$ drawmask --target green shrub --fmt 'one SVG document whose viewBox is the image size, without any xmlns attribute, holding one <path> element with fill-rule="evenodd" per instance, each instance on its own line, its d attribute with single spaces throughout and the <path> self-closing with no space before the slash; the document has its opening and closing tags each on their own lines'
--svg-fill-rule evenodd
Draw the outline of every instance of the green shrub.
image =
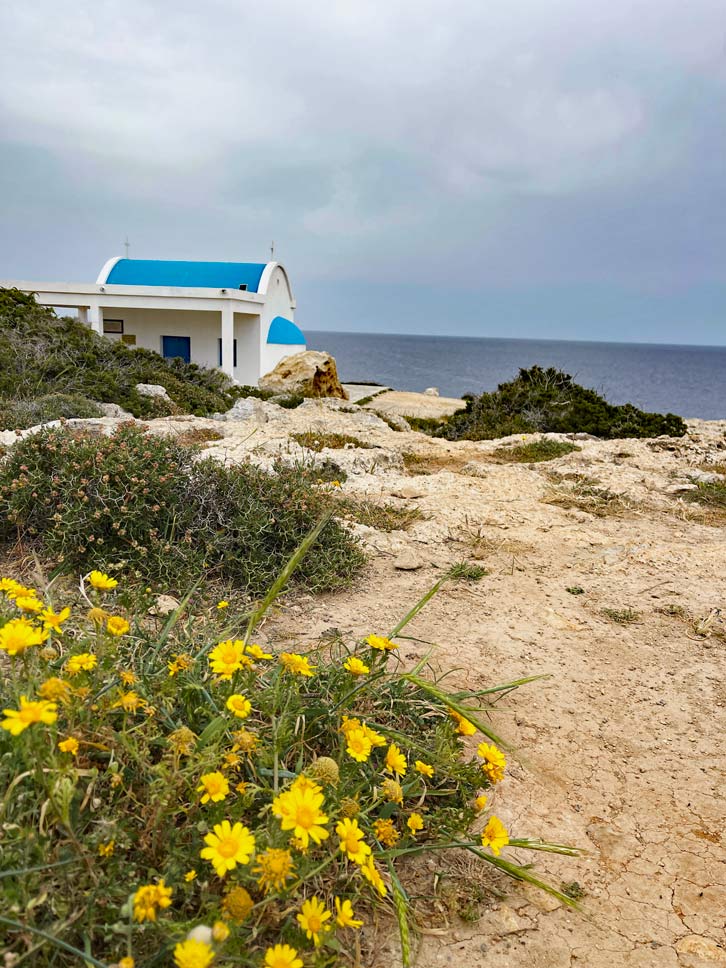
<svg viewBox="0 0 726 968">
<path fill-rule="evenodd" d="M 492 454 L 502 461 L 520 463 L 532 463 L 549 461 L 582 449 L 569 442 L 553 440 L 547 438 L 515 446 L 499 447 Z"/>
<path fill-rule="evenodd" d="M 343 449 L 347 447 L 354 448 L 370 449 L 374 446 L 348 434 L 307 431 L 290 435 L 300 446 L 318 453 L 325 449 Z"/>
<path fill-rule="evenodd" d="M 102 411 L 96 403 L 81 395 L 57 393 L 44 395 L 31 400 L 0 401 L 0 430 L 24 429 L 61 418 L 89 418 L 102 416 Z"/>
<path fill-rule="evenodd" d="M 211 459 L 197 460 L 197 452 L 171 439 L 154 436 L 127 425 L 108 438 L 56 429 L 36 434 L 17 444 L 0 467 L 0 539 L 29 541 L 58 563 L 61 570 L 94 567 L 133 570 L 180 589 L 206 573 L 225 579 L 255 595 L 267 586 L 330 503 L 330 497 L 313 483 L 315 470 L 279 465 L 271 475 L 251 465 L 228 468 Z M 306 586 L 315 590 L 346 585 L 364 559 L 354 539 L 334 520 L 326 526 L 314 553 L 306 557 L 297 575 Z"/>
<path fill-rule="evenodd" d="M 464 439 L 481 440 L 531 432 L 587 433 L 606 439 L 635 437 L 682 436 L 687 430 L 684 420 L 673 414 L 662 415 L 642 411 L 630 404 L 614 406 L 594 391 L 576 384 L 570 375 L 552 368 L 533 367 L 520 370 L 515 380 L 500 384 L 495 392 L 464 396 L 466 408 L 443 421 L 414 420 L 409 422 L 417 429 L 452 440 Z"/>
<path fill-rule="evenodd" d="M 227 376 L 221 372 L 176 360 L 167 360 L 152 351 L 135 348 L 101 337 L 75 319 L 56 316 L 52 310 L 37 305 L 33 297 L 13 289 L 0 289 L 0 399 L 31 400 L 41 395 L 58 393 L 79 394 L 93 400 L 118 404 L 136 416 L 158 416 L 170 411 L 169 406 L 139 394 L 134 387 L 139 383 L 159 384 L 165 387 L 178 412 L 204 415 L 228 409 L 237 397 L 245 395 L 244 388 L 231 387 Z"/>
</svg>

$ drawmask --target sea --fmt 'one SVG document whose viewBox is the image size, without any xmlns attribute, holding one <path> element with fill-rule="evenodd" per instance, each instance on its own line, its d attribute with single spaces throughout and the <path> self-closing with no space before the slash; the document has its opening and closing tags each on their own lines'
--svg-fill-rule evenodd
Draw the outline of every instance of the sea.
<svg viewBox="0 0 726 968">
<path fill-rule="evenodd" d="M 677 414 L 685 418 L 726 419 L 726 347 L 682 345 L 427 336 L 321 331 L 305 331 L 309 349 L 328 351 L 336 358 L 339 376 L 343 382 L 373 382 L 401 390 L 421 391 L 435 386 L 442 396 L 459 397 L 464 394 L 490 391 L 517 375 L 518 370 L 536 364 L 555 367 L 570 374 L 579 383 L 600 392 L 611 404 L 631 403 L 647 411 Z"/>
</svg>

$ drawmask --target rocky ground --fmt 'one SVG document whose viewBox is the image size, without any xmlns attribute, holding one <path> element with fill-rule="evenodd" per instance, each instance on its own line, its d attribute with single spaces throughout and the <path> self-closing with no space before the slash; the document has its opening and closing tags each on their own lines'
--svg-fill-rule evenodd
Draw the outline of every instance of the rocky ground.
<svg viewBox="0 0 726 968">
<path fill-rule="evenodd" d="M 376 415 L 338 401 L 307 401 L 294 411 L 251 400 L 238 403 L 235 419 L 215 421 L 184 417 L 150 422 L 155 432 L 222 436 L 208 443 L 207 452 L 227 462 L 331 458 L 349 474 L 342 492 L 422 512 L 408 530 L 386 532 L 355 525 L 371 556 L 366 571 L 349 592 L 293 599 L 270 620 L 267 633 L 304 646 L 334 627 L 349 638 L 388 630 L 453 562 L 479 563 L 488 573 L 477 582 L 448 582 L 410 626 L 414 639 L 400 650 L 411 660 L 436 643 L 436 660 L 472 688 L 542 672 L 551 676 L 503 699 L 492 714 L 493 724 L 519 751 L 493 800 L 495 811 L 516 834 L 576 844 L 585 851 L 580 859 L 536 854 L 537 867 L 557 884 L 578 882 L 584 914 L 573 913 L 535 892 L 499 882 L 507 896 L 484 901 L 477 922 L 463 922 L 435 903 L 424 921 L 417 964 L 423 968 L 460 965 L 510 968 L 709 968 L 725 964 L 726 852 L 724 841 L 725 650 L 726 534 L 723 523 L 683 499 L 709 467 L 726 464 L 726 422 L 691 422 L 684 440 L 575 441 L 582 450 L 543 464 L 512 464 L 493 453 L 509 441 L 452 443 L 392 429 Z M 306 452 L 289 434 L 304 432 L 349 434 L 370 446 Z M 451 880 L 472 874 L 460 867 L 448 873 L 444 861 L 419 871 L 423 894 Z M 380 943 L 370 964 L 385 967 L 395 962 L 389 945 Z"/>
</svg>

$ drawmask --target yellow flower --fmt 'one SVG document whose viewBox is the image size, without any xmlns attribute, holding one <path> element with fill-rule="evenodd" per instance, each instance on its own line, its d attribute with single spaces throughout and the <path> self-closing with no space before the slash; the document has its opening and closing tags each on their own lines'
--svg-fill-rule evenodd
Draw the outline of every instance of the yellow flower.
<svg viewBox="0 0 726 968">
<path fill-rule="evenodd" d="M 366 857 L 371 854 L 371 848 L 364 840 L 364 833 L 360 828 L 356 819 L 344 818 L 336 824 L 336 833 L 340 839 L 339 850 L 345 854 L 347 858 L 356 863 L 361 864 L 365 861 Z"/>
<path fill-rule="evenodd" d="M 398 776 L 404 776 L 407 770 L 407 762 L 405 756 L 401 751 L 397 745 L 394 743 L 389 745 L 385 759 L 385 765 L 384 769 L 388 772 L 394 773 Z"/>
<path fill-rule="evenodd" d="M 117 964 L 117 968 L 135 968 L 135 959 L 130 956 L 126 956 L 121 958 Z"/>
<path fill-rule="evenodd" d="M 208 658 L 213 672 L 223 679 L 231 679 L 234 673 L 250 663 L 244 655 L 245 648 L 243 641 L 230 639 L 219 643 L 209 654 Z"/>
<path fill-rule="evenodd" d="M 174 946 L 174 963 L 177 968 L 208 968 L 212 963 L 215 956 L 212 947 L 203 941 L 192 938 L 188 938 Z"/>
<path fill-rule="evenodd" d="M 67 674 L 72 677 L 83 671 L 91 671 L 97 664 L 97 655 L 90 653 L 81 653 L 69 658 L 66 662 L 64 668 Z"/>
<path fill-rule="evenodd" d="M 189 755 L 192 752 L 196 736 L 187 726 L 183 726 L 169 734 L 168 739 L 169 744 L 177 754 Z"/>
<path fill-rule="evenodd" d="M 499 855 L 501 848 L 506 846 L 509 842 L 508 832 L 502 822 L 495 816 L 491 816 L 481 836 L 481 842 L 483 847 L 489 847 L 491 851 L 495 856 Z"/>
<path fill-rule="evenodd" d="M 226 703 L 226 708 L 233 713 L 235 717 L 243 719 L 249 716 L 252 708 L 250 701 L 241 694 L 231 694 Z"/>
<path fill-rule="evenodd" d="M 27 594 L 33 592 L 34 590 L 25 588 L 18 582 L 13 579 L 6 577 L 0 578 L 0 592 L 5 593 L 8 598 L 12 599 L 18 595 L 23 594 Z"/>
<path fill-rule="evenodd" d="M 217 920 L 212 927 L 212 936 L 214 941 L 218 944 L 220 944 L 227 940 L 230 934 L 230 929 L 224 922 Z"/>
<path fill-rule="evenodd" d="M 350 732 L 355 729 L 359 729 L 363 731 L 373 747 L 386 746 L 386 739 L 380 734 L 363 723 L 357 718 L 350 718 L 344 715 L 340 731 L 347 737 Z"/>
<path fill-rule="evenodd" d="M 167 887 L 163 878 L 156 884 L 143 885 L 136 890 L 133 898 L 134 918 L 137 922 L 150 921 L 156 921 L 158 910 L 168 908 L 171 904 L 172 889 Z"/>
<path fill-rule="evenodd" d="M 118 586 L 118 581 L 97 570 L 92 570 L 88 576 L 88 580 L 93 588 L 99 590 L 110 590 Z"/>
<path fill-rule="evenodd" d="M 351 674 L 355 676 L 360 676 L 368 674 L 370 671 L 370 667 L 363 662 L 362 660 L 355 656 L 350 656 L 343 664 L 344 668 Z"/>
<path fill-rule="evenodd" d="M 130 625 L 128 621 L 122 617 L 118 616 L 110 616 L 107 622 L 106 628 L 109 633 L 114 636 L 121 636 L 127 633 L 130 629 Z"/>
<path fill-rule="evenodd" d="M 267 893 L 273 890 L 278 891 L 284 890 L 286 879 L 294 875 L 295 870 L 290 851 L 286 849 L 270 848 L 257 856 L 257 865 L 252 872 L 259 875 L 257 884 Z"/>
<path fill-rule="evenodd" d="M 167 663 L 169 676 L 173 677 L 180 672 L 185 671 L 193 665 L 193 658 L 187 654 L 178 654 L 173 656 L 172 661 Z"/>
<path fill-rule="evenodd" d="M 387 893 L 386 887 L 372 857 L 368 857 L 359 867 L 361 873 L 377 891 L 381 897 L 385 897 Z"/>
<path fill-rule="evenodd" d="M 331 926 L 324 923 L 332 918 L 332 912 L 327 909 L 325 905 L 316 895 L 302 903 L 301 912 L 296 915 L 296 919 L 309 940 L 313 940 L 315 948 L 321 944 L 321 935 L 330 930 Z"/>
<path fill-rule="evenodd" d="M 43 603 L 34 596 L 19 596 L 15 598 L 15 604 L 21 611 L 32 613 L 37 613 L 43 611 L 44 607 Z"/>
<path fill-rule="evenodd" d="M 313 677 L 316 666 L 311 666 L 307 657 L 301 656 L 295 653 L 281 653 L 280 660 L 285 669 L 291 673 L 307 677 Z"/>
<path fill-rule="evenodd" d="M 61 752 L 68 753 L 75 757 L 77 755 L 79 747 L 79 741 L 74 737 L 70 737 L 66 739 L 58 742 L 58 747 Z"/>
<path fill-rule="evenodd" d="M 30 647 L 43 644 L 48 638 L 48 631 L 38 628 L 25 618 L 21 617 L 7 622 L 0 630 L 0 650 L 11 656 L 21 655 Z"/>
<path fill-rule="evenodd" d="M 197 876 L 197 873 L 195 869 L 191 869 L 185 873 L 184 878 L 185 882 L 189 883 L 195 880 Z"/>
<path fill-rule="evenodd" d="M 480 812 L 484 810 L 486 806 L 489 798 L 485 795 L 480 795 L 474 800 L 474 805 L 478 812 Z"/>
<path fill-rule="evenodd" d="M 13 736 L 18 736 L 27 728 L 34 723 L 41 722 L 47 725 L 53 724 L 57 718 L 57 704 L 43 700 L 37 701 L 28 701 L 25 695 L 20 695 L 20 710 L 4 709 L 3 712 L 6 717 L 0 725 L 5 730 Z"/>
<path fill-rule="evenodd" d="M 238 822 L 231 824 L 227 819 L 218 824 L 214 825 L 213 830 L 205 836 L 204 840 L 207 845 L 200 853 L 201 858 L 211 862 L 218 876 L 222 878 L 239 864 L 247 864 L 254 852 L 255 846 L 255 839 L 249 829 Z"/>
<path fill-rule="evenodd" d="M 417 772 L 431 779 L 434 775 L 434 767 L 420 760 L 415 760 L 414 767 Z"/>
<path fill-rule="evenodd" d="M 223 765 L 228 768 L 233 769 L 238 767 L 242 762 L 242 760 L 238 753 L 234 752 L 228 752 L 223 757 Z"/>
<path fill-rule="evenodd" d="M 210 801 L 215 803 L 224 800 L 229 792 L 229 784 L 226 778 L 221 772 L 215 771 L 201 776 L 200 781 L 200 786 L 197 787 L 197 792 L 204 792 L 201 801 L 204 804 Z"/>
<path fill-rule="evenodd" d="M 136 712 L 143 703 L 142 698 L 134 691 L 129 691 L 121 694 L 117 701 L 112 704 L 111 708 L 121 708 L 126 712 Z"/>
<path fill-rule="evenodd" d="M 355 919 L 352 905 L 350 900 L 335 897 L 336 918 L 336 922 L 339 927 L 344 928 L 348 927 L 357 929 L 363 926 L 364 921 Z"/>
<path fill-rule="evenodd" d="M 362 729 L 355 729 L 348 732 L 346 736 L 346 752 L 354 759 L 359 762 L 364 762 L 368 760 L 372 749 L 371 741 Z"/>
<path fill-rule="evenodd" d="M 377 819 L 373 825 L 374 833 L 379 842 L 385 846 L 392 847 L 399 841 L 400 835 L 396 829 L 392 819 Z"/>
<path fill-rule="evenodd" d="M 248 784 L 243 781 L 238 782 L 235 787 L 236 792 L 240 794 L 240 795 L 244 795 L 247 789 Z"/>
<path fill-rule="evenodd" d="M 379 651 L 392 651 L 398 648 L 398 645 L 394 643 L 388 638 L 381 636 L 371 634 L 364 641 L 372 648 Z"/>
<path fill-rule="evenodd" d="M 99 607 L 92 607 L 87 614 L 87 619 L 97 625 L 101 625 L 110 617 L 110 613 Z"/>
<path fill-rule="evenodd" d="M 400 783 L 393 779 L 385 779 L 381 785 L 381 793 L 386 801 L 402 804 L 403 802 L 403 791 Z"/>
<path fill-rule="evenodd" d="M 51 608 L 47 607 L 41 612 L 40 617 L 46 630 L 53 630 L 58 632 L 62 631 L 61 626 L 70 616 L 71 612 L 70 607 L 65 607 L 58 613 L 54 612 Z"/>
<path fill-rule="evenodd" d="M 321 825 L 328 823 L 328 816 L 322 812 L 324 796 L 320 787 L 305 777 L 299 777 L 288 790 L 278 795 L 272 802 L 272 813 L 280 819 L 282 831 L 290 830 L 300 841 L 304 848 L 308 847 L 310 838 L 318 845 L 329 836 L 329 831 Z"/>
<path fill-rule="evenodd" d="M 503 780 L 505 773 L 506 763 L 506 759 L 503 753 L 495 746 L 483 742 L 478 745 L 477 753 L 484 761 L 482 768 L 487 777 L 493 785 Z"/>
<path fill-rule="evenodd" d="M 303 968 L 303 961 L 298 957 L 298 953 L 296 949 L 286 944 L 277 944 L 266 950 L 264 964 L 265 968 Z"/>
<path fill-rule="evenodd" d="M 457 732 L 462 735 L 468 736 L 476 734 L 476 727 L 470 721 L 466 719 L 453 709 L 449 709 L 449 714 L 451 717 L 457 724 Z"/>
<path fill-rule="evenodd" d="M 115 846 L 115 842 L 113 839 L 104 844 L 99 844 L 98 848 L 98 852 L 99 856 L 104 858 L 109 857 L 114 853 Z"/>
<path fill-rule="evenodd" d="M 225 600 L 222 600 L 217 603 L 216 608 L 220 610 L 224 609 L 229 607 L 229 602 Z"/>
<path fill-rule="evenodd" d="M 64 680 L 56 677 L 51 677 L 41 684 L 38 691 L 41 697 L 46 700 L 64 702 L 68 701 L 71 689 L 70 684 Z"/>
<path fill-rule="evenodd" d="M 257 660 L 269 660 L 273 658 L 273 654 L 264 652 L 258 644 L 253 644 L 247 647 L 246 651 L 248 655 Z"/>
<path fill-rule="evenodd" d="M 417 832 L 424 828 L 423 816 L 415 812 L 410 815 L 407 821 L 407 825 L 412 835 L 415 837 Z"/>
<path fill-rule="evenodd" d="M 137 680 L 137 678 L 133 671 L 125 670 L 119 671 L 119 677 L 121 681 L 124 685 L 129 686 L 133 685 Z"/>
<path fill-rule="evenodd" d="M 242 923 L 249 914 L 253 907 L 254 903 L 248 891 L 244 887 L 235 886 L 223 897 L 222 904 L 223 915 L 236 923 Z"/>
</svg>

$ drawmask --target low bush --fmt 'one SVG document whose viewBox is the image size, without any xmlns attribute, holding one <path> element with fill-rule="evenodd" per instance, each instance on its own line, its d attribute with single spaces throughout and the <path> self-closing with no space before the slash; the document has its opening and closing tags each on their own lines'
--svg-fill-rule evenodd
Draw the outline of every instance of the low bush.
<svg viewBox="0 0 726 968">
<path fill-rule="evenodd" d="M 687 430 L 684 420 L 673 414 L 665 415 L 645 412 L 629 404 L 617 406 L 610 404 L 595 391 L 576 384 L 570 375 L 552 368 L 533 367 L 520 370 L 515 380 L 500 384 L 495 392 L 465 396 L 466 408 L 443 421 L 409 420 L 414 428 L 452 440 L 465 439 L 493 439 L 514 434 L 539 432 L 568 433 L 584 432 L 606 439 L 635 437 L 682 436 Z"/>
<path fill-rule="evenodd" d="M 299 433 L 294 433 L 289 436 L 301 446 L 318 453 L 325 449 L 335 449 L 354 448 L 369 449 L 375 446 L 364 442 L 358 438 L 347 434 L 307 431 Z"/>
<path fill-rule="evenodd" d="M 32 400 L 42 395 L 61 393 L 80 395 L 95 401 L 116 403 L 136 416 L 161 416 L 171 410 L 156 399 L 140 395 L 135 388 L 139 382 L 165 386 L 177 412 L 205 415 L 228 410 L 238 396 L 244 395 L 244 388 L 235 388 L 221 371 L 204 368 L 178 360 L 167 360 L 152 351 L 127 346 L 100 336 L 74 318 L 56 316 L 52 310 L 38 305 L 33 297 L 16 290 L 0 289 L 0 400 Z"/>
<path fill-rule="evenodd" d="M 24 429 L 63 418 L 90 418 L 102 416 L 102 411 L 98 404 L 80 394 L 48 394 L 29 400 L 0 401 L 0 430 Z"/>
<path fill-rule="evenodd" d="M 513 446 L 500 447 L 493 451 L 493 456 L 504 462 L 523 463 L 534 463 L 552 460 L 580 450 L 581 448 L 571 443 L 564 441 L 559 441 L 546 438 Z"/>
<path fill-rule="evenodd" d="M 162 624 L 152 624 L 145 611 L 123 606 L 122 585 L 101 572 L 85 574 L 76 600 L 61 598 L 53 585 L 41 594 L 8 578 L 0 580 L 0 649 L 9 668 L 0 733 L 0 848 L 3 859 L 0 921 L 6 962 L 45 968 L 209 967 L 212 962 L 262 968 L 323 968 L 376 961 L 375 932 L 358 930 L 388 912 L 398 921 L 404 966 L 411 963 L 418 914 L 406 891 L 410 856 L 453 848 L 468 852 L 493 871 L 537 886 L 574 908 L 571 895 L 548 885 L 510 855 L 511 848 L 575 854 L 571 848 L 515 835 L 492 812 L 486 796 L 504 778 L 507 764 L 501 741 L 487 727 L 487 704 L 531 679 L 492 685 L 484 691 L 445 692 L 424 660 L 407 670 L 397 653 L 397 637 L 436 587 L 390 633 L 347 642 L 339 637 L 304 655 L 257 644 L 252 637 L 275 591 L 242 629 L 221 609 L 187 614 L 185 602 Z"/>
<path fill-rule="evenodd" d="M 279 466 L 270 474 L 249 464 L 231 468 L 211 459 L 199 460 L 197 451 L 168 438 L 146 433 L 134 426 L 124 426 L 108 438 L 58 428 L 33 435 L 15 445 L 0 467 L 0 539 L 34 544 L 63 570 L 75 570 L 84 565 L 137 572 L 177 589 L 206 575 L 227 580 L 255 595 L 264 589 L 327 507 L 330 495 L 316 485 L 315 468 Z M 309 556 L 298 571 L 299 579 L 312 589 L 334 588 L 346 584 L 364 560 L 355 539 L 332 519 L 325 528 L 315 555 Z"/>
</svg>

